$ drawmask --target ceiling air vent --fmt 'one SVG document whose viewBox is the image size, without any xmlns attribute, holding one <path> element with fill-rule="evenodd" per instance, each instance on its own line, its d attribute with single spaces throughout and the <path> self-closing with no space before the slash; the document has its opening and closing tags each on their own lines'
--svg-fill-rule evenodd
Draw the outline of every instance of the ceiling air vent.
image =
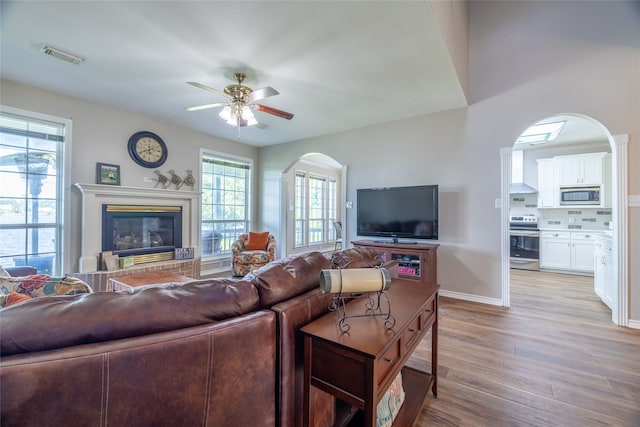
<svg viewBox="0 0 640 427">
<path fill-rule="evenodd" d="M 43 45 L 41 49 L 42 52 L 48 55 L 65 61 L 71 63 L 75 65 L 79 65 L 84 62 L 84 58 L 79 57 L 51 46 Z"/>
</svg>

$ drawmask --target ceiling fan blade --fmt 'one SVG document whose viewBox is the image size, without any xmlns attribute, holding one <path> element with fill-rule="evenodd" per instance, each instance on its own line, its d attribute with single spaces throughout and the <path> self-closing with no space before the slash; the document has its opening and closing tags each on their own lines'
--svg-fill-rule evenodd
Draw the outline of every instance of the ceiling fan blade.
<svg viewBox="0 0 640 427">
<path fill-rule="evenodd" d="M 294 114 L 285 111 L 259 104 L 253 104 L 253 106 L 256 110 L 277 116 L 285 119 L 290 120 L 293 118 Z"/>
<path fill-rule="evenodd" d="M 217 107 L 227 105 L 227 103 L 221 102 L 217 103 L 207 104 L 202 105 L 189 107 L 185 107 L 184 110 L 189 111 L 195 111 Z"/>
<path fill-rule="evenodd" d="M 227 98 L 231 99 L 231 97 L 222 91 L 206 86 L 196 82 L 187 82 L 187 84 L 189 84 L 195 87 L 214 93 L 224 97 Z"/>
<path fill-rule="evenodd" d="M 249 101 L 256 101 L 272 96 L 277 95 L 280 93 L 279 92 L 271 87 L 266 87 L 264 88 L 258 89 L 249 93 L 247 97 Z"/>
</svg>

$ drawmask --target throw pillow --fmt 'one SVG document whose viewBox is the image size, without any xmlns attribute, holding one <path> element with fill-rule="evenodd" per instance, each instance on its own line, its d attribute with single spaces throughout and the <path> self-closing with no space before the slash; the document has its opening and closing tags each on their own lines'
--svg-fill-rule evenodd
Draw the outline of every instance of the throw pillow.
<svg viewBox="0 0 640 427">
<path fill-rule="evenodd" d="M 245 245 L 245 250 L 266 250 L 268 242 L 269 236 L 269 232 L 249 232 L 249 236 L 247 241 Z"/>
<path fill-rule="evenodd" d="M 4 307 L 8 307 L 17 303 L 31 299 L 32 298 L 28 295 L 19 293 L 15 291 L 11 291 L 6 297 L 4 305 Z"/>
</svg>

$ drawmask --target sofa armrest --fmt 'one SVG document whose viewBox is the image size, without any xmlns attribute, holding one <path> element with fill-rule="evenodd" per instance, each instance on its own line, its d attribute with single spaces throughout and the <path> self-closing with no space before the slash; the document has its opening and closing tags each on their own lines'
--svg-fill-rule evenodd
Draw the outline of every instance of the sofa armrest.
<svg viewBox="0 0 640 427">
<path fill-rule="evenodd" d="M 248 238 L 248 234 L 242 232 L 234 242 L 231 248 L 232 256 L 232 260 L 237 255 L 245 250 L 245 245 L 246 241 Z"/>
<path fill-rule="evenodd" d="M 276 243 L 275 236 L 271 234 L 270 233 L 268 240 L 267 248 L 266 250 L 269 257 L 270 262 L 271 261 L 275 260 L 276 247 Z"/>
<path fill-rule="evenodd" d="M 398 260 L 391 260 L 386 262 L 381 266 L 384 268 L 388 270 L 392 279 L 394 278 L 398 278 L 399 277 L 398 268 L 399 264 Z"/>
<path fill-rule="evenodd" d="M 276 313 L 278 334 L 277 351 L 277 375 L 279 379 L 277 392 L 278 412 L 278 425 L 290 427 L 302 425 L 303 410 L 304 372 L 304 343 L 299 328 L 327 313 L 334 296 L 330 294 L 323 294 L 318 287 L 305 293 L 281 302 L 270 308 Z M 335 398 L 319 389 L 312 388 L 311 393 L 313 425 L 333 425 L 335 414 Z"/>
</svg>

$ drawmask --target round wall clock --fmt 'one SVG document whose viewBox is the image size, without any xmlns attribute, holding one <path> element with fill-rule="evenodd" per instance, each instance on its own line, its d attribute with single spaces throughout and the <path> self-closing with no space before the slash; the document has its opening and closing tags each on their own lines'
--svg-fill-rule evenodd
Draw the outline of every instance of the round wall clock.
<svg viewBox="0 0 640 427">
<path fill-rule="evenodd" d="M 128 150 L 129 154 L 134 161 L 141 166 L 148 168 L 156 168 L 164 164 L 167 158 L 168 152 L 166 145 L 162 139 L 157 135 L 148 131 L 135 132 L 129 139 L 128 144 Z"/>
</svg>

